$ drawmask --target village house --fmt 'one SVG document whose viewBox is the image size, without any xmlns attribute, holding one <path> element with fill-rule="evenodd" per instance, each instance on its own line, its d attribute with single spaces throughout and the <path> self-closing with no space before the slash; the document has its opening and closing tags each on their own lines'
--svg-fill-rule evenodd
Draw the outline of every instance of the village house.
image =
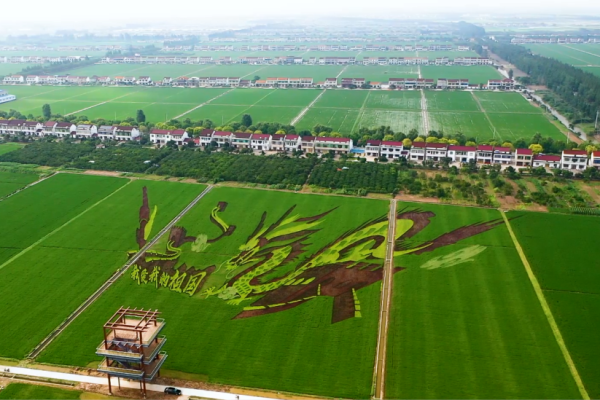
<svg viewBox="0 0 600 400">
<path fill-rule="evenodd" d="M 317 139 L 313 136 L 302 136 L 301 139 L 301 150 L 302 150 L 306 153 L 314 153 L 315 151 L 315 139 Z"/>
<path fill-rule="evenodd" d="M 267 134 L 252 134 L 251 137 L 251 148 L 254 150 L 267 151 L 271 150 L 271 135 Z"/>
<path fill-rule="evenodd" d="M 588 162 L 588 156 L 586 150 L 563 150 L 561 157 L 561 168 L 567 170 L 585 170 L 587 166 Z"/>
<path fill-rule="evenodd" d="M 315 152 L 320 153 L 325 153 L 332 152 L 335 154 L 346 154 L 350 152 L 353 147 L 353 143 L 351 139 L 347 138 L 316 137 L 314 146 Z"/>
<path fill-rule="evenodd" d="M 507 147 L 494 147 L 493 152 L 493 163 L 496 164 L 508 165 L 513 163 L 513 153 L 511 148 Z"/>
<path fill-rule="evenodd" d="M 533 158 L 533 154 L 532 150 L 528 149 L 516 149 L 515 156 L 515 165 L 518 167 L 527 167 L 532 165 Z"/>
<path fill-rule="evenodd" d="M 279 134 L 273 134 L 271 140 L 271 149 L 272 151 L 283 152 L 285 149 L 285 143 L 284 141 L 285 135 Z"/>
<path fill-rule="evenodd" d="M 75 132 L 72 132 L 72 136 L 78 138 L 90 138 L 96 136 L 97 136 L 97 129 L 96 125 L 85 124 L 84 124 L 77 125 Z"/>
<path fill-rule="evenodd" d="M 376 157 L 374 158 L 380 157 L 381 143 L 381 141 L 377 140 L 367 140 L 366 144 L 365 149 L 366 156 L 371 157 Z"/>
<path fill-rule="evenodd" d="M 541 167 L 553 169 L 559 169 L 561 166 L 561 156 L 555 155 L 550 155 L 538 154 L 533 157 L 532 166 L 535 168 Z"/>
<path fill-rule="evenodd" d="M 27 135 L 34 136 L 40 136 L 42 132 L 43 128 L 42 124 L 36 121 L 26 121 L 22 126 L 22 132 Z"/>
<path fill-rule="evenodd" d="M 250 144 L 252 133 L 247 133 L 237 132 L 233 134 L 232 144 L 234 148 L 245 149 L 251 148 L 251 142 Z"/>
<path fill-rule="evenodd" d="M 113 140 L 114 138 L 116 128 L 117 127 L 104 125 L 99 127 L 97 132 L 98 136 L 101 140 Z"/>
<path fill-rule="evenodd" d="M 140 132 L 139 131 L 136 127 L 130 126 L 116 126 L 115 129 L 115 139 L 121 141 L 125 141 L 134 140 L 140 136 Z"/>
<path fill-rule="evenodd" d="M 380 146 L 380 150 L 379 152 L 381 157 L 385 157 L 388 159 L 398 159 L 407 155 L 403 153 L 404 150 L 403 143 L 398 141 L 382 141 Z"/>
<path fill-rule="evenodd" d="M 476 160 L 477 156 L 477 147 L 472 146 L 449 145 L 448 150 L 447 157 L 451 159 L 451 162 L 469 163 L 471 161 Z"/>
<path fill-rule="evenodd" d="M 425 160 L 430 161 L 436 161 L 436 162 L 440 161 L 447 156 L 448 145 L 443 143 L 426 143 L 425 152 Z"/>
<path fill-rule="evenodd" d="M 493 146 L 487 145 L 480 145 L 478 146 L 477 147 L 477 161 L 478 163 L 487 164 L 491 164 L 493 161 Z"/>
<path fill-rule="evenodd" d="M 44 123 L 42 129 L 41 136 L 52 135 L 56 134 L 55 133 L 55 128 L 57 124 L 56 122 L 52 121 L 48 121 Z"/>
<path fill-rule="evenodd" d="M 286 134 L 284 140 L 285 150 L 288 151 L 292 151 L 297 150 L 300 148 L 301 144 L 301 139 L 299 135 L 291 134 Z"/>
<path fill-rule="evenodd" d="M 54 135 L 55 135 L 59 137 L 65 137 L 73 135 L 77 130 L 77 126 L 68 122 L 57 122 L 54 128 Z"/>
<path fill-rule="evenodd" d="M 136 84 L 138 85 L 142 85 L 146 86 L 153 85 L 153 82 L 151 77 L 149 76 L 141 76 L 137 79 Z"/>
<path fill-rule="evenodd" d="M 231 140 L 232 142 L 233 135 L 231 132 L 219 131 L 214 131 L 212 134 L 212 142 L 216 142 L 217 146 L 220 147 L 224 147 L 227 143 L 227 145 L 231 145 Z"/>
<path fill-rule="evenodd" d="M 25 77 L 21 75 L 10 75 L 12 76 L 8 76 L 4 77 L 3 82 L 5 84 L 20 84 L 25 83 Z"/>
<path fill-rule="evenodd" d="M 412 146 L 409 153 L 410 161 L 414 161 L 421 162 L 425 160 L 426 144 L 425 142 L 413 142 Z"/>
<path fill-rule="evenodd" d="M 600 151 L 595 151 L 591 153 L 589 161 L 589 167 L 593 167 L 599 169 L 600 169 Z"/>
</svg>

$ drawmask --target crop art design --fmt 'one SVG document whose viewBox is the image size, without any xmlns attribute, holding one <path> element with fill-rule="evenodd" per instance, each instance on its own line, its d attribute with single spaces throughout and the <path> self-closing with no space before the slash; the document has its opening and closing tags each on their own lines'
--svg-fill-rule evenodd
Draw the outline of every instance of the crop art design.
<svg viewBox="0 0 600 400">
<path fill-rule="evenodd" d="M 316 215 L 303 216 L 295 211 L 296 206 L 292 206 L 271 224 L 267 224 L 268 211 L 263 212 L 252 234 L 244 240 L 237 255 L 218 265 L 195 267 L 180 262 L 183 244 L 190 243 L 192 251 L 200 253 L 210 245 L 214 245 L 224 238 L 236 235 L 236 226 L 230 225 L 219 215 L 228 208 L 227 202 L 218 202 L 205 222 L 214 224 L 221 233 L 215 237 L 204 235 L 188 236 L 186 228 L 177 226 L 171 229 L 163 251 L 147 251 L 132 268 L 130 277 L 140 284 L 150 284 L 184 294 L 201 298 L 216 297 L 241 309 L 234 319 L 254 317 L 287 310 L 308 302 L 320 296 L 333 297 L 332 324 L 362 315 L 357 291 L 382 279 L 386 250 L 388 220 L 386 215 L 370 220 L 327 243 L 314 253 L 308 254 L 307 249 L 329 216 L 336 212 L 336 208 Z M 500 219 L 461 227 L 425 242 L 412 239 L 416 235 L 427 228 L 435 216 L 433 212 L 414 209 L 402 209 L 396 214 L 395 256 L 424 254 L 487 231 L 503 223 Z M 470 261 L 485 248 L 480 246 L 459 251 L 424 264 L 423 269 L 443 268 Z M 136 236 L 140 249 L 146 244 L 157 210 L 150 211 L 147 192 L 144 188 L 142 206 L 140 210 L 140 224 Z M 394 273 L 406 270 L 401 266 L 395 266 Z"/>
</svg>

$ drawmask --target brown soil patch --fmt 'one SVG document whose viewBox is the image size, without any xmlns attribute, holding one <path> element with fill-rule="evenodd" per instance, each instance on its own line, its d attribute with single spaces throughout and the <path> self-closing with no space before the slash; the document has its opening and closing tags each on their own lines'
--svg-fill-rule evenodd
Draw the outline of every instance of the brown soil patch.
<svg viewBox="0 0 600 400">
<path fill-rule="evenodd" d="M 435 198 L 425 197 L 418 195 L 414 195 L 400 193 L 400 194 L 396 195 L 395 199 L 399 201 L 412 202 L 432 203 L 436 204 L 440 204 L 441 202 L 440 198 Z"/>
<path fill-rule="evenodd" d="M 107 176 L 116 177 L 120 177 L 122 173 L 111 171 L 89 170 L 87 170 L 83 173 L 85 174 L 92 175 Z"/>
</svg>

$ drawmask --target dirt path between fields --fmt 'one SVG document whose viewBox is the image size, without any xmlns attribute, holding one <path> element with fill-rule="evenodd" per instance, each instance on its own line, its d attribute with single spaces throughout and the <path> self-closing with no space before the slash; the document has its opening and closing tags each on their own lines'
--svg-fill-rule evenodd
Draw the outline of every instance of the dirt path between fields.
<svg viewBox="0 0 600 400">
<path fill-rule="evenodd" d="M 396 222 L 396 201 L 392 199 L 390 206 L 387 241 L 386 256 L 383 268 L 383 273 L 381 291 L 381 299 L 377 348 L 373 379 L 374 391 L 374 398 L 379 399 L 384 399 L 385 379 L 387 355 L 387 345 L 391 307 L 394 267 L 394 253 Z"/>
<path fill-rule="evenodd" d="M 150 241 L 132 257 L 118 270 L 95 292 L 87 299 L 56 328 L 45 338 L 38 344 L 26 358 L 30 359 L 34 359 L 65 329 L 110 287 L 148 250 L 165 234 L 192 208 L 214 187 L 210 185 L 188 205 Z M 44 237 L 34 245 L 46 238 Z M 119 190 L 128 185 L 123 185 Z M 72 218 L 67 224 L 74 220 Z M 16 256 L 11 259 L 8 262 L 12 261 Z M 88 211 L 88 207 L 84 213 Z"/>
</svg>

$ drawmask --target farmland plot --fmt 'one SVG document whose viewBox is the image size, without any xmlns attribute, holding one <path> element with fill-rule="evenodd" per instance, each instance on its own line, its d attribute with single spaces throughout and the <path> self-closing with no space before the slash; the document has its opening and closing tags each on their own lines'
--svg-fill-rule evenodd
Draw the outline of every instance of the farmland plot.
<svg viewBox="0 0 600 400">
<path fill-rule="evenodd" d="M 367 101 L 364 108 L 381 109 L 406 110 L 421 111 L 421 95 L 420 91 L 374 91 L 369 94 Z"/>
<path fill-rule="evenodd" d="M 0 171 L 0 199 L 31 183 L 32 183 L 39 179 L 38 175 L 33 173 L 7 172 Z"/>
<path fill-rule="evenodd" d="M 18 203 L 20 212 L 9 220 L 7 233 L 16 232 L 13 247 L 22 246 L 20 252 L 6 255 L 12 257 L 0 265 L 0 319 L 12 322 L 0 332 L 0 357 L 22 358 L 104 282 L 127 260 L 128 251 L 137 251 L 136 229 L 139 225 L 139 210 L 143 191 L 152 194 L 150 221 L 142 231 L 143 237 L 149 239 L 154 235 L 202 190 L 203 186 L 174 183 L 136 180 L 132 181 L 116 178 L 60 174 L 0 203 L 0 213 L 7 213 Z M 75 213 L 66 212 L 68 220 L 61 219 L 61 213 L 68 209 L 69 198 L 51 203 L 60 207 L 60 214 L 48 206 L 42 207 L 49 215 L 37 213 L 41 197 L 46 202 L 56 199 L 51 191 L 57 184 L 63 196 L 78 199 L 82 207 L 72 206 Z M 98 188 L 105 188 L 103 193 L 95 198 L 90 196 L 99 192 Z M 8 246 L 12 242 L 2 240 Z M 38 202 L 31 206 L 32 199 Z M 46 185 L 47 181 L 55 185 Z"/>
<path fill-rule="evenodd" d="M 389 126 L 396 132 L 402 132 L 407 133 L 414 128 L 422 133 L 422 114 L 419 112 L 399 111 L 377 110 L 365 110 L 361 115 L 356 127 L 355 126 L 355 131 L 362 127 L 371 128 L 376 128 L 380 126 Z"/>
<path fill-rule="evenodd" d="M 403 249 L 420 249 L 419 245 L 425 243 L 424 249 L 396 255 L 394 264 L 399 272 L 395 275 L 388 347 L 386 398 L 578 398 L 579 394 L 547 321 L 499 213 L 493 210 L 404 203 L 406 210 L 418 209 L 409 218 L 417 221 L 425 216 L 430 224 L 421 224 L 409 240 L 396 239 Z"/>
<path fill-rule="evenodd" d="M 370 392 L 375 352 L 383 246 L 386 229 L 388 203 L 383 201 L 222 188 L 215 188 L 177 224 L 181 227 L 170 231 L 170 248 L 179 253 L 175 265 L 161 258 L 170 251 L 165 238 L 136 266 L 68 328 L 39 358 L 45 362 L 84 366 L 97 359 L 93 351 L 101 339 L 98 329 L 117 306 L 124 305 L 159 309 L 167 322 L 164 333 L 169 339 L 169 356 L 164 368 L 202 375 L 211 382 L 340 397 L 367 398 Z M 76 336 L 81 345 L 74 349 L 70 344 Z M 271 254 L 267 263 L 260 262 L 265 253 Z M 166 276 L 176 277 L 177 283 L 170 284 Z"/>
<path fill-rule="evenodd" d="M 505 113 L 487 113 L 493 126 L 496 128 L 496 132 L 501 139 L 514 141 L 520 138 L 530 138 L 538 133 L 545 137 L 550 137 L 556 140 L 564 140 L 565 135 L 542 114 L 511 114 L 509 119 Z"/>
<path fill-rule="evenodd" d="M 493 131 L 484 113 L 476 112 L 429 112 L 430 129 L 436 131 L 446 134 L 456 134 L 461 133 L 468 137 L 473 137 L 479 140 L 487 140 L 493 137 Z"/>
<path fill-rule="evenodd" d="M 591 398 L 598 398 L 600 394 L 600 383 L 597 378 L 597 372 L 600 368 L 600 350 L 597 333 L 600 326 L 600 270 L 596 267 L 600 252 L 596 243 L 599 221 L 597 217 L 571 215 L 514 212 L 509 215 L 515 217 L 512 223 L 513 229 L 538 280 L 565 341 L 568 350 Z M 577 235 L 556 235 L 568 225 Z"/>
<path fill-rule="evenodd" d="M 504 112 L 509 113 L 540 113 L 543 111 L 538 107 L 534 106 L 519 93 L 509 92 L 473 92 L 484 110 L 489 113 L 500 113 Z"/>
<path fill-rule="evenodd" d="M 459 111 L 463 112 L 466 111 L 470 112 L 481 111 L 473 98 L 470 92 L 456 91 L 426 91 L 425 93 L 427 101 L 427 107 L 429 111 Z"/>
</svg>

